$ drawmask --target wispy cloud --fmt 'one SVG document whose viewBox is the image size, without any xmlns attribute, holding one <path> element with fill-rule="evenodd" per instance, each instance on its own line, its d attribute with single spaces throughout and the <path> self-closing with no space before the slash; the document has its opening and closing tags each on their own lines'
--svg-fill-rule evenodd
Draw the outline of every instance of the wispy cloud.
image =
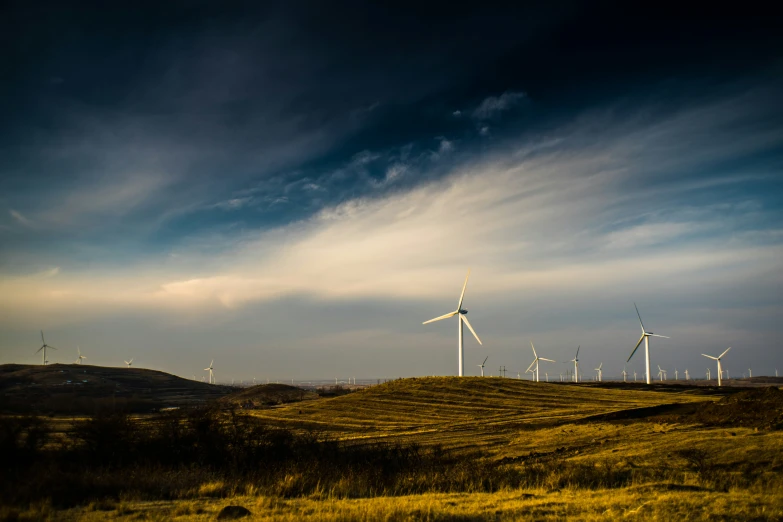
<svg viewBox="0 0 783 522">
<path fill-rule="evenodd" d="M 527 93 L 515 91 L 507 91 L 499 96 L 491 96 L 486 98 L 473 110 L 472 115 L 475 119 L 480 120 L 490 119 L 505 111 L 506 111 L 518 105 L 527 98 Z"/>
<path fill-rule="evenodd" d="M 21 213 L 13 209 L 9 209 L 9 213 L 12 218 L 18 223 L 24 226 L 29 228 L 33 228 L 33 223 Z"/>
<path fill-rule="evenodd" d="M 482 293 L 507 300 L 510 292 L 580 295 L 629 287 L 643 275 L 648 294 L 673 288 L 683 291 L 703 285 L 725 286 L 727 272 L 733 278 L 772 277 L 783 249 L 778 236 L 747 233 L 768 228 L 780 215 L 767 212 L 750 195 L 734 204 L 731 211 L 692 201 L 707 190 L 732 192 L 742 178 L 731 172 L 708 183 L 685 184 L 669 177 L 669 170 L 679 164 L 668 152 L 682 156 L 682 165 L 693 166 L 692 156 L 681 151 L 682 132 L 692 133 L 695 123 L 685 114 L 651 127 L 608 129 L 598 136 L 590 125 L 573 127 L 541 143 L 519 142 L 516 152 L 490 155 L 455 168 L 448 177 L 380 197 L 354 199 L 325 209 L 303 221 L 212 246 L 224 253 L 208 272 L 189 274 L 159 272 L 106 274 L 105 279 L 72 275 L 53 286 L 36 286 L 39 295 L 78 297 L 81 302 L 110 302 L 148 307 L 241 306 L 247 303 L 297 295 L 329 300 L 382 299 L 426 300 L 447 290 L 443 285 L 459 279 L 468 265 L 482 277 Z M 698 156 L 708 165 L 714 157 L 724 157 L 728 142 L 700 142 Z M 754 147 L 749 137 L 742 153 L 771 146 L 762 129 Z M 370 152 L 354 157 L 354 163 L 364 165 L 378 159 Z M 28 291 L 2 292 L 6 295 L 36 295 L 28 281 Z M 674 185 L 677 197 L 659 197 Z M 658 154 L 669 158 L 664 168 L 657 163 Z M 655 158 L 648 155 L 645 143 L 656 148 Z M 690 117 L 702 119 L 704 112 L 697 109 Z M 189 259 L 204 255 L 192 250 Z"/>
</svg>

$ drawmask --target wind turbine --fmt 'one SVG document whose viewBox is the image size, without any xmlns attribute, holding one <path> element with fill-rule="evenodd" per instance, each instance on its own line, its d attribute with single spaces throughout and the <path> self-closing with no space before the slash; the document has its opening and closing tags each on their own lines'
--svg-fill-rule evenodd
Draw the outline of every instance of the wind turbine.
<svg viewBox="0 0 783 522">
<path fill-rule="evenodd" d="M 626 380 L 628 371 L 627 373 L 626 368 L 625 365 L 622 373 L 623 377 L 623 382 L 627 382 Z"/>
<path fill-rule="evenodd" d="M 78 357 L 74 364 L 82 364 L 82 360 L 87 358 L 86 357 L 81 354 L 79 346 L 77 346 Z"/>
<path fill-rule="evenodd" d="M 685 374 L 685 380 L 688 381 L 690 380 L 689 372 L 687 368 L 686 367 Z"/>
<path fill-rule="evenodd" d="M 128 361 L 124 361 L 124 362 L 127 366 L 127 368 L 129 368 L 131 367 L 133 362 L 133 358 L 132 358 Z"/>
<path fill-rule="evenodd" d="M 706 371 L 706 376 L 708 381 L 711 380 L 711 373 L 709 368 L 707 368 Z"/>
<path fill-rule="evenodd" d="M 637 382 L 637 373 L 634 369 L 634 382 Z"/>
<path fill-rule="evenodd" d="M 634 305 L 638 315 L 642 331 L 642 335 L 636 346 L 627 360 L 628 363 L 642 342 L 643 340 L 645 343 L 645 351 L 646 373 L 646 380 L 647 384 L 651 384 L 650 365 L 649 342 L 649 337 L 653 336 L 655 337 L 668 338 L 670 337 L 654 334 L 654 333 L 645 331 L 638 308 L 634 302 Z"/>
<path fill-rule="evenodd" d="M 531 370 L 535 364 L 535 378 L 536 382 L 539 382 L 539 361 L 556 362 L 556 361 L 544 358 L 538 357 L 532 342 L 531 340 L 531 347 L 533 351 L 535 358 L 531 364 L 526 372 Z"/>
<path fill-rule="evenodd" d="M 457 309 L 453 312 L 446 314 L 424 322 L 421 324 L 426 324 L 445 319 L 458 315 L 458 362 L 459 376 L 463 376 L 464 356 L 463 327 L 463 323 L 468 326 L 469 329 L 480 345 L 482 344 L 476 333 L 467 319 L 466 315 L 469 311 L 462 309 L 463 301 L 468 280 L 470 274 L 470 270 L 468 270 L 459 301 Z"/>
<path fill-rule="evenodd" d="M 209 371 L 209 384 L 216 384 L 214 383 L 214 379 L 213 366 L 214 360 L 212 360 L 208 368 L 205 368 L 204 371 Z"/>
<path fill-rule="evenodd" d="M 485 364 L 488 359 L 488 355 L 483 362 L 479 365 L 476 365 L 480 367 L 481 371 L 481 377 L 484 377 L 484 370 Z"/>
<path fill-rule="evenodd" d="M 678 371 L 675 367 L 675 380 L 678 381 Z"/>
<path fill-rule="evenodd" d="M 601 363 L 598 368 L 594 369 L 597 373 L 597 377 L 599 382 L 602 382 L 602 363 Z"/>
<path fill-rule="evenodd" d="M 663 375 L 664 372 L 658 364 L 658 368 L 659 372 L 658 371 L 659 380 L 662 381 L 664 380 Z"/>
<path fill-rule="evenodd" d="M 574 362 L 574 382 L 578 382 L 578 354 L 580 349 L 580 345 L 578 347 L 575 358 L 568 362 Z"/>
<path fill-rule="evenodd" d="M 717 361 L 718 375 L 718 385 L 720 388 L 721 384 L 721 360 L 724 355 L 731 349 L 731 346 L 720 355 L 721 356 L 715 357 L 705 354 L 701 354 L 704 356 L 708 358 L 710 358 Z M 709 378 L 709 368 L 708 370 L 708 380 Z"/>
<path fill-rule="evenodd" d="M 749 368 L 748 370 L 749 374 L 749 378 L 752 378 L 752 369 Z"/>
<path fill-rule="evenodd" d="M 47 364 L 46 353 L 46 349 L 49 348 L 57 350 L 56 349 L 56 348 L 50 345 L 47 345 L 44 339 L 44 335 L 42 330 L 41 329 L 42 346 L 35 352 L 37 353 L 43 350 L 42 359 L 42 364 L 45 365 Z"/>
</svg>

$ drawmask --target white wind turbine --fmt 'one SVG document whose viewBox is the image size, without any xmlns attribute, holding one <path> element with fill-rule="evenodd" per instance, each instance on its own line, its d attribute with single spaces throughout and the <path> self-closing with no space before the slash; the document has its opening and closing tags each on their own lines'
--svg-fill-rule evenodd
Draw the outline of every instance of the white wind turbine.
<svg viewBox="0 0 783 522">
<path fill-rule="evenodd" d="M 646 373 L 646 380 L 647 384 L 651 384 L 650 364 L 649 343 L 649 337 L 653 336 L 655 337 L 668 338 L 670 337 L 654 334 L 654 333 L 645 331 L 638 308 L 634 302 L 634 305 L 638 315 L 642 331 L 642 335 L 636 346 L 627 360 L 628 363 L 642 342 L 643 340 L 645 343 L 645 351 Z"/>
<path fill-rule="evenodd" d="M 662 381 L 664 380 L 664 372 L 658 364 L 658 368 L 659 372 L 658 371 L 659 380 Z"/>
<path fill-rule="evenodd" d="M 597 373 L 597 378 L 599 382 L 602 382 L 602 363 L 601 363 L 598 368 L 594 369 Z"/>
<path fill-rule="evenodd" d="M 538 357 L 532 342 L 531 340 L 531 347 L 533 351 L 535 359 L 531 364 L 526 372 L 531 370 L 535 364 L 535 378 L 536 382 L 539 382 L 539 361 L 556 362 L 556 361 L 549 359 Z"/>
<path fill-rule="evenodd" d="M 706 357 L 717 361 L 718 377 L 718 386 L 721 387 L 721 373 L 722 375 L 721 361 L 722 357 L 732 348 L 728 347 L 720 356 L 716 357 L 705 354 L 701 354 Z M 708 370 L 708 380 L 709 378 L 709 368 Z"/>
<path fill-rule="evenodd" d="M 214 360 L 212 360 L 208 368 L 205 368 L 204 371 L 209 371 L 209 384 L 216 384 L 214 383 L 214 379 L 213 366 Z"/>
<path fill-rule="evenodd" d="M 634 382 L 638 381 L 637 380 L 637 373 L 634 369 Z"/>
<path fill-rule="evenodd" d="M 678 373 L 679 373 L 677 369 L 675 367 L 675 380 L 678 381 Z"/>
<path fill-rule="evenodd" d="M 77 348 L 78 357 L 74 364 L 82 364 L 82 360 L 87 358 L 85 357 L 87 356 L 83 356 L 80 351 L 80 347 L 78 345 Z"/>
<path fill-rule="evenodd" d="M 49 348 L 57 350 L 56 349 L 56 348 L 45 343 L 43 331 L 41 329 L 42 346 L 35 352 L 37 353 L 43 350 L 42 359 L 42 364 L 45 365 L 49 362 L 46 358 L 46 349 Z"/>
<path fill-rule="evenodd" d="M 706 371 L 706 377 L 708 381 L 711 380 L 711 373 L 709 368 L 707 368 Z"/>
<path fill-rule="evenodd" d="M 752 378 L 752 369 L 749 368 L 748 370 L 749 374 L 748 377 L 751 378 Z"/>
<path fill-rule="evenodd" d="M 627 373 L 628 375 L 625 365 L 622 373 L 623 377 L 623 382 L 627 382 Z"/>
<path fill-rule="evenodd" d="M 467 326 L 480 345 L 482 344 L 478 336 L 467 319 L 466 315 L 469 311 L 462 309 L 463 301 L 468 280 L 470 273 L 470 269 L 468 271 L 459 300 L 457 310 L 424 322 L 421 324 L 426 324 L 445 319 L 458 315 L 458 364 L 459 376 L 463 376 L 464 356 L 463 327 L 463 323 Z"/>
<path fill-rule="evenodd" d="M 578 371 L 579 366 L 578 363 L 578 354 L 580 349 L 579 345 L 576 353 L 575 358 L 568 362 L 573 362 L 574 364 L 574 375 L 573 373 L 574 382 L 579 382 L 578 380 L 579 376 Z"/>
<path fill-rule="evenodd" d="M 127 366 L 127 368 L 130 368 L 132 365 L 134 359 L 132 358 L 128 361 L 124 361 L 124 362 Z"/>
<path fill-rule="evenodd" d="M 689 372 L 687 368 L 686 369 L 684 373 L 685 375 L 685 380 L 688 381 L 690 380 Z"/>
<path fill-rule="evenodd" d="M 481 377 L 484 377 L 484 370 L 485 364 L 488 359 L 488 355 L 483 362 L 479 365 L 476 365 L 480 367 L 481 371 Z"/>
</svg>

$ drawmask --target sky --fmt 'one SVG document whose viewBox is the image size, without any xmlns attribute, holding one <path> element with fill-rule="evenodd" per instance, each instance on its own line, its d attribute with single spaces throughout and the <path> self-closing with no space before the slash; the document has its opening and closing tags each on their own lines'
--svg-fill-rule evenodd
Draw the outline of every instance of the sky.
<svg viewBox="0 0 783 522">
<path fill-rule="evenodd" d="M 641 333 L 634 302 L 649 330 L 671 337 L 651 341 L 652 365 L 701 377 L 713 363 L 701 356 L 733 347 L 723 363 L 733 374 L 773 375 L 783 362 L 778 330 L 783 316 L 783 29 L 778 18 L 757 9 L 750 13 L 640 4 L 631 12 L 625 3 L 539 2 L 508 8 L 484 2 L 474 6 L 363 3 L 117 2 L 108 7 L 87 2 L 10 2 L 1 7 L 0 156 L 0 363 L 39 364 L 40 329 L 57 351 L 48 351 L 48 361 L 71 363 L 80 348 L 89 364 L 117 366 L 133 356 L 135 365 L 200 379 L 212 358 L 218 381 L 401 377 L 457 374 L 456 319 L 425 325 L 421 322 L 454 310 L 467 270 L 471 270 L 464 306 L 483 344 L 465 338 L 465 374 L 476 375 L 485 356 L 489 375 L 503 364 L 514 378 L 532 362 L 531 339 L 541 356 L 567 362 L 580 345 L 581 368 L 589 375 L 602 362 L 605 377 L 618 377 Z M 560 363 L 540 366 L 553 379 L 571 367 Z M 644 360 L 638 352 L 626 367 L 642 375 Z"/>
</svg>

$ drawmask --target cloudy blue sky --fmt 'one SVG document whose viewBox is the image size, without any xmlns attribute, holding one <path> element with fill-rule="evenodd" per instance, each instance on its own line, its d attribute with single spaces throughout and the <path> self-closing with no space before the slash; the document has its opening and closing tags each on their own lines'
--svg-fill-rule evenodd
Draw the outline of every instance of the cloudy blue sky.
<svg viewBox="0 0 783 522">
<path fill-rule="evenodd" d="M 116 365 L 133 356 L 137 365 L 200 378 L 213 357 L 218 380 L 451 375 L 457 372 L 455 320 L 422 326 L 421 322 L 454 309 L 467 268 L 473 269 L 464 304 L 484 346 L 466 339 L 466 368 L 471 375 L 486 355 L 493 373 L 502 363 L 514 376 L 531 362 L 530 338 L 545 357 L 567 361 L 579 344 L 584 369 L 603 363 L 606 376 L 618 375 L 641 333 L 632 303 L 636 302 L 649 329 L 672 337 L 652 342 L 653 364 L 702 376 L 710 361 L 700 356 L 733 347 L 724 364 L 733 374 L 783 371 L 779 331 L 783 312 L 783 32 L 777 17 L 667 8 L 657 4 L 628 13 L 622 3 L 534 3 L 510 10 L 483 3 L 471 11 L 419 6 L 383 8 L 360 3 L 253 4 L 208 2 L 118 3 L 109 8 L 83 3 L 11 2 L 0 15 L 0 43 L 4 47 L 0 104 L 0 362 L 38 363 L 39 329 L 56 348 L 49 361 L 72 362 L 79 345 L 91 364 Z M 643 359 L 637 355 L 628 367 L 642 373 Z M 552 365 L 551 376 L 568 366 Z"/>
</svg>

